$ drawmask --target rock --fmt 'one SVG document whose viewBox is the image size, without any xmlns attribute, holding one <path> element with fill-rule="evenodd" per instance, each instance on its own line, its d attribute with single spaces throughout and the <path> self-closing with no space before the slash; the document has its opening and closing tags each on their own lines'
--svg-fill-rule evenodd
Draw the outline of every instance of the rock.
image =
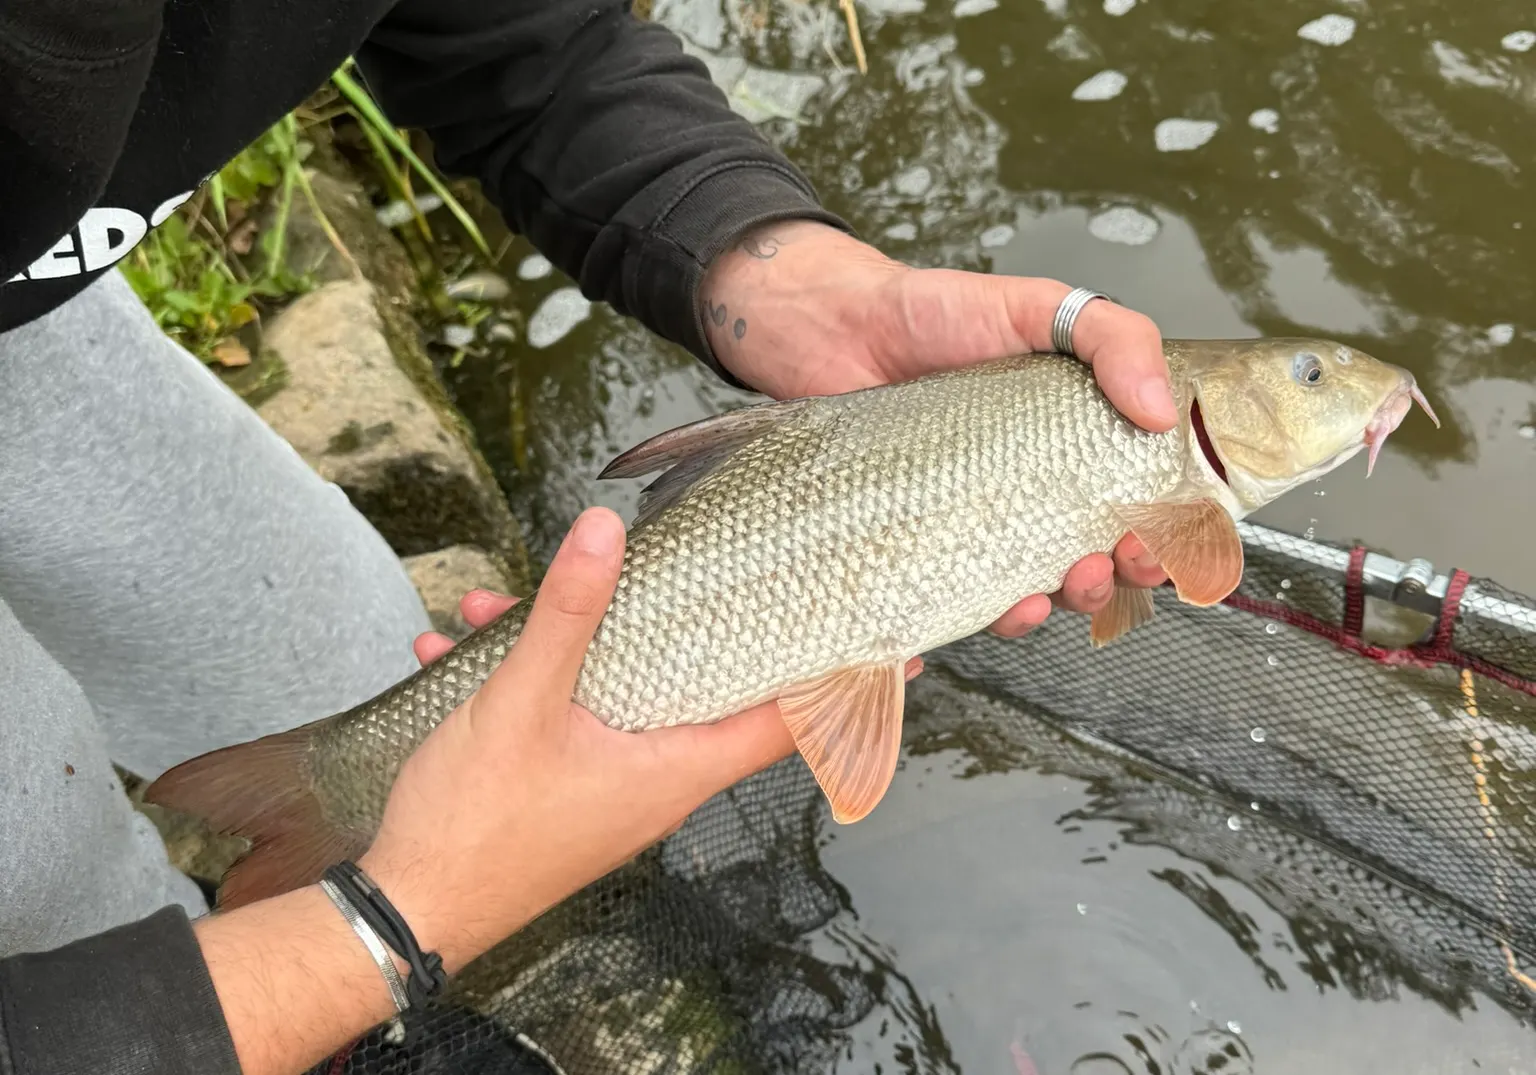
<svg viewBox="0 0 1536 1075">
<path fill-rule="evenodd" d="M 331 148 L 321 143 L 311 157 L 307 175 L 328 229 L 304 199 L 295 199 L 288 230 L 291 268 L 309 274 L 321 287 L 296 300 L 264 326 L 261 352 L 281 374 L 251 405 L 315 468 L 342 488 L 402 557 L 465 542 L 484 549 L 522 593 L 530 588 L 533 575 L 520 528 L 464 417 L 453 405 L 423 345 L 422 332 L 414 316 L 424 303 L 422 282 L 403 246 L 377 218 L 369 199 Z"/>
<path fill-rule="evenodd" d="M 238 837 L 216 834 L 202 819 L 143 801 L 143 795 L 148 785 L 143 779 L 119 766 L 113 766 L 132 804 L 154 824 L 166 846 L 171 865 L 194 879 L 216 886 L 228 868 L 248 847 L 248 842 Z"/>
<path fill-rule="evenodd" d="M 282 359 L 289 383 L 256 408 L 259 414 L 324 478 L 338 485 L 402 557 L 428 552 L 459 543 L 473 543 L 507 558 L 521 554 L 520 532 L 501 491 L 463 431 L 430 402 L 398 363 L 377 308 L 375 287 L 357 279 L 329 282 L 294 301 L 268 325 L 265 342 Z"/>
<path fill-rule="evenodd" d="M 505 593 L 512 591 L 511 584 L 494 560 L 481 549 L 463 543 L 433 552 L 404 558 L 403 562 L 426 607 L 435 629 L 458 642 L 471 631 L 459 612 L 459 600 L 470 590 L 478 588 Z"/>
</svg>

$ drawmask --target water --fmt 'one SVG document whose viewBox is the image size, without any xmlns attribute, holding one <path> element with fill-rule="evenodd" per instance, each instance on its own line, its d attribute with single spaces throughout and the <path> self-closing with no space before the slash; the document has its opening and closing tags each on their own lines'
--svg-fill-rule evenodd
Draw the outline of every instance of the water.
<svg viewBox="0 0 1536 1075">
<path fill-rule="evenodd" d="M 799 116 L 761 123 L 865 237 L 909 263 L 1058 278 L 1104 290 L 1154 317 L 1168 336 L 1328 335 L 1414 371 L 1445 427 L 1412 416 L 1387 445 L 1369 482 L 1361 460 L 1333 474 L 1260 513 L 1256 521 L 1472 571 L 1536 593 L 1528 536 L 1536 527 L 1536 127 L 1536 39 L 1526 0 L 1447 5 L 1430 0 L 1216 5 L 1194 0 L 1023 0 L 995 5 L 889 0 L 859 7 L 871 72 L 857 76 L 836 6 L 659 0 L 656 15 L 720 58 L 719 70 L 791 73 L 774 108 Z M 1031 767 L 975 769 L 963 749 L 909 757 L 881 808 L 854 829 L 833 831 L 826 864 L 848 891 L 863 942 L 888 953 L 915 992 L 911 1022 L 926 1027 L 925 1066 L 882 1053 L 874 1027 L 841 1070 L 1015 1071 L 1017 1047 L 1042 1072 L 1495 1072 L 1536 1070 L 1536 1039 L 1491 1003 L 1453 1011 L 1399 979 L 1364 971 L 1339 937 L 1323 943 L 1232 876 L 1150 841 L 1128 841 L 1121 821 L 1077 818 L 1100 785 Z M 641 481 L 596 483 L 591 478 L 614 454 L 657 432 L 751 398 L 718 383 L 685 354 L 608 311 L 557 298 L 534 336 L 444 372 L 531 532 L 535 555 L 548 557 L 576 512 L 593 502 L 631 513 Z M 525 316 L 570 282 L 515 240 L 502 260 Z M 1229 830 L 1224 811 L 1202 830 L 1210 840 L 1251 838 L 1258 813 Z M 765 114 L 761 92 L 741 109 Z"/>
<path fill-rule="evenodd" d="M 1522 539 L 1536 524 L 1536 446 L 1524 431 L 1536 424 L 1536 203 L 1530 178 L 1536 167 L 1536 51 L 1516 51 L 1531 23 L 1524 0 L 1449 7 L 1426 0 L 1338 5 L 1355 27 L 1346 43 L 1324 46 L 1299 31 L 1330 12 L 1299 1 L 1238 8 L 1179 0 L 1108 10 L 1096 3 L 1015 3 L 958 18 L 949 3 L 874 4 L 861 18 L 871 65 L 868 77 L 834 66 L 823 41 L 849 61 L 840 14 L 781 0 L 760 35 L 742 37 L 739 5 L 711 0 L 662 0 L 657 17 L 692 34 L 691 47 L 758 67 L 822 80 L 802 105 L 803 80 L 786 91 L 802 122 L 768 119 L 760 126 L 808 172 L 826 200 L 887 252 L 914 263 L 1054 277 L 1103 289 L 1155 318 L 1167 335 L 1327 334 L 1413 370 L 1446 423 L 1441 431 L 1415 416 L 1393 437 L 1369 482 L 1360 463 L 1329 474 L 1318 490 L 1332 494 L 1316 531 L 1322 539 L 1360 539 L 1399 557 L 1422 556 L 1536 590 L 1536 566 Z M 512 346 L 496 361 L 463 363 L 453 383 L 511 491 L 537 520 L 537 551 L 548 553 L 575 512 L 591 501 L 628 510 L 640 483 L 591 483 L 604 461 L 641 438 L 747 397 L 716 384 L 683 353 L 600 307 L 551 347 Z M 531 249 L 516 240 L 502 261 L 509 276 L 521 275 L 525 315 L 568 280 L 523 264 Z M 1257 520 L 1302 532 L 1315 502 L 1297 494 L 1261 512 Z M 1197 148 L 1160 152 L 1157 130 L 1181 145 L 1209 135 Z M 597 374 L 606 360 L 622 367 L 618 380 Z"/>
</svg>

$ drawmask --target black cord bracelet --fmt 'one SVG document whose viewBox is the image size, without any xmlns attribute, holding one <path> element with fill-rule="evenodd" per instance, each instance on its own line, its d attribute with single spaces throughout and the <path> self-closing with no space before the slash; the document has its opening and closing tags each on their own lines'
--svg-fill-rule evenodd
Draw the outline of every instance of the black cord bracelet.
<svg viewBox="0 0 1536 1075">
<path fill-rule="evenodd" d="M 355 907 L 358 913 L 389 947 L 409 964 L 410 972 L 405 984 L 408 997 L 413 1008 L 420 1008 L 444 989 L 448 980 L 440 957 L 434 952 L 423 953 L 410 928 L 380 889 L 354 862 L 346 861 L 328 867 L 323 876 L 338 888 Z"/>
</svg>

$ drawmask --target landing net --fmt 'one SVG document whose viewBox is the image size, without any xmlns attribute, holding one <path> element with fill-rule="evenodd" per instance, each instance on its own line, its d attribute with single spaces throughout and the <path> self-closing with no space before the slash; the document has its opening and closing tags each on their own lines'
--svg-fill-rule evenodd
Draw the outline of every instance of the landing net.
<svg viewBox="0 0 1536 1075">
<path fill-rule="evenodd" d="M 975 757 L 1038 765 L 1101 782 L 1097 816 L 1130 822 L 1139 840 L 1164 845 L 1239 879 L 1278 911 L 1369 954 L 1342 985 L 1364 998 L 1408 988 L 1459 1011 L 1479 995 L 1525 1017 L 1536 1013 L 1536 602 L 1493 582 L 1242 524 L 1247 560 L 1242 587 L 1221 606 L 1196 610 L 1160 589 L 1154 621 L 1101 651 L 1090 648 L 1084 618 L 1060 614 L 1020 641 L 977 635 L 929 656 L 927 673 L 912 684 L 905 739 L 908 757 L 940 744 L 978 747 Z M 847 1032 L 902 988 L 870 961 L 830 954 L 811 938 L 850 910 L 838 882 L 819 863 L 819 838 L 834 825 L 805 765 L 795 756 L 710 801 L 674 836 L 564 903 L 467 969 L 435 1010 L 374 1032 L 316 1069 L 316 1075 L 650 1075 L 823 1071 L 847 1044 Z"/>
</svg>

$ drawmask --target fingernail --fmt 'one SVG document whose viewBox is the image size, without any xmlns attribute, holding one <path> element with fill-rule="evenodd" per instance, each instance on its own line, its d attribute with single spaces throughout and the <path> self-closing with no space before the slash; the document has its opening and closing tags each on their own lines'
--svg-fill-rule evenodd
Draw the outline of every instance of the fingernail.
<svg viewBox="0 0 1536 1075">
<path fill-rule="evenodd" d="M 1114 583 L 1112 579 L 1103 582 L 1087 591 L 1085 596 L 1090 601 L 1098 601 L 1106 598 L 1111 594 Z"/>
<path fill-rule="evenodd" d="M 601 509 L 589 509 L 579 516 L 572 529 L 569 539 L 577 550 L 590 556 L 605 557 L 615 552 L 622 530 L 622 525 L 611 512 Z"/>
<path fill-rule="evenodd" d="M 1147 413 L 1149 417 L 1168 423 L 1177 421 L 1170 387 L 1167 381 L 1161 377 L 1143 381 L 1137 392 L 1137 398 L 1140 405 Z"/>
<path fill-rule="evenodd" d="M 1133 565 L 1142 569 L 1153 569 L 1160 566 L 1159 562 L 1156 556 L 1149 551 L 1145 551 L 1132 560 Z"/>
</svg>

